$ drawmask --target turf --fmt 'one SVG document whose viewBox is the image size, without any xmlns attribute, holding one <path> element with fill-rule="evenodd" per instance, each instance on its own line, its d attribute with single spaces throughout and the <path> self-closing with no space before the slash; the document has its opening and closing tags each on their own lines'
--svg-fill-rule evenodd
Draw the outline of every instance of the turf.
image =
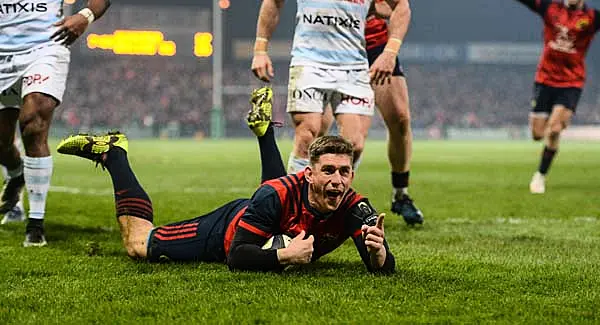
<svg viewBox="0 0 600 325">
<path fill-rule="evenodd" d="M 539 159 L 540 145 L 523 142 L 417 142 L 414 146 L 411 193 L 426 215 L 424 227 L 408 228 L 398 217 L 388 213 L 385 230 L 398 264 L 394 276 L 373 276 L 366 272 L 351 242 L 314 264 L 280 274 L 232 273 L 222 264 L 150 264 L 128 260 L 121 248 L 109 177 L 91 163 L 77 158 L 55 155 L 54 185 L 47 202 L 47 248 L 22 248 L 23 224 L 0 226 L 0 324 L 175 323 L 311 324 L 316 323 L 530 323 L 598 323 L 600 319 L 599 217 L 600 175 L 597 170 L 600 148 L 597 144 L 565 143 L 549 175 L 547 195 L 529 195 L 527 185 Z M 133 140 L 130 144 L 130 160 L 141 181 L 153 199 L 157 224 L 171 222 L 205 213 L 230 199 L 250 196 L 259 179 L 257 145 L 251 140 L 209 142 Z M 353 187 L 370 197 L 372 203 L 382 211 L 389 209 L 390 183 L 384 142 L 369 142 Z M 281 142 L 282 153 L 288 155 L 290 142 Z"/>
</svg>

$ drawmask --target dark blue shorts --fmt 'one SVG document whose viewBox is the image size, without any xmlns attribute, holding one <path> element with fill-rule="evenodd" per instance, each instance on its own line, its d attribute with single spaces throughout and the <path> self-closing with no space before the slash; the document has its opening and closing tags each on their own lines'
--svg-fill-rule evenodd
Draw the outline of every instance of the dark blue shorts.
<svg viewBox="0 0 600 325">
<path fill-rule="evenodd" d="M 552 112 L 552 110 L 555 105 L 562 105 L 571 110 L 575 113 L 578 102 L 581 96 L 582 90 L 581 88 L 572 87 L 566 88 L 560 88 L 548 86 L 540 83 L 535 83 L 534 88 L 534 92 L 531 104 L 532 108 L 532 115 L 544 115 L 549 116 Z"/>
<path fill-rule="evenodd" d="M 367 50 L 369 65 L 370 66 L 372 65 L 377 58 L 382 53 L 385 48 L 385 44 L 378 46 Z M 394 76 L 400 76 L 404 77 L 405 76 L 402 68 L 397 57 L 396 58 L 396 64 L 394 68 L 394 70 L 392 74 Z"/>
<path fill-rule="evenodd" d="M 225 262 L 226 258 L 224 243 L 225 234 L 229 224 L 240 210 L 247 206 L 249 200 L 245 199 L 240 199 L 228 203 L 209 213 L 195 218 L 158 227 L 152 230 L 149 237 L 147 257 L 148 261 L 153 262 L 166 261 L 170 260 L 177 261 Z"/>
</svg>

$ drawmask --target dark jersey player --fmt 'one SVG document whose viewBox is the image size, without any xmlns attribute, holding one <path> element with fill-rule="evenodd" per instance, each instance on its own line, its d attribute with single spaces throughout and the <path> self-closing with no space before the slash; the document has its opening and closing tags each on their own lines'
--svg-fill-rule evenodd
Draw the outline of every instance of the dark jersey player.
<svg viewBox="0 0 600 325">
<path fill-rule="evenodd" d="M 545 139 L 545 146 L 543 150 L 540 164 L 530 183 L 530 192 L 540 194 L 545 192 L 545 176 L 558 149 L 560 134 L 568 126 L 575 111 L 585 82 L 585 57 L 593 37 L 600 27 L 599 11 L 587 6 L 583 0 L 566 0 L 562 1 L 542 0 L 518 0 L 542 17 L 544 25 L 543 37 L 544 41 L 544 46 L 535 77 L 535 84 L 530 123 L 533 139 L 537 141 Z"/>
<path fill-rule="evenodd" d="M 248 117 L 249 124 L 258 137 L 262 166 L 262 184 L 250 199 L 237 199 L 201 217 L 155 228 L 152 223 L 153 217 L 152 203 L 133 173 L 127 159 L 127 138 L 122 134 L 116 133 L 98 137 L 82 135 L 72 136 L 62 141 L 58 147 L 59 153 L 76 155 L 99 162 L 109 171 L 114 185 L 116 212 L 124 244 L 129 256 L 154 261 L 165 259 L 180 261 L 226 262 L 231 269 L 268 271 L 281 270 L 284 265 L 310 263 L 340 246 L 347 238 L 352 238 L 363 261 L 369 271 L 389 273 L 395 269 L 395 261 L 384 238 L 383 214 L 378 216 L 367 200 L 350 188 L 354 174 L 352 167 L 353 147 L 348 141 L 336 136 L 319 137 L 309 148 L 311 164 L 301 173 L 287 175 L 275 141 L 273 129 L 270 123 L 272 92 L 269 87 L 254 91 L 252 97 L 253 108 Z M 285 234 L 293 238 L 288 247 L 276 250 L 261 249 L 269 237 L 277 234 Z"/>
<path fill-rule="evenodd" d="M 408 193 L 410 164 L 412 151 L 412 136 L 408 90 L 405 77 L 397 57 L 398 50 L 402 42 L 400 39 L 390 38 L 387 23 L 385 19 L 394 13 L 393 8 L 397 5 L 397 1 L 385 0 L 376 0 L 373 5 L 373 10 L 369 13 L 365 29 L 366 42 L 369 64 L 373 65 L 378 57 L 389 55 L 391 60 L 395 60 L 395 66 L 389 82 L 371 84 L 374 90 L 376 105 L 382 115 L 388 131 L 388 158 L 391 168 L 391 175 L 393 191 L 391 210 L 396 213 L 402 215 L 405 221 L 409 225 L 419 224 L 423 223 L 423 214 L 414 204 Z"/>
<path fill-rule="evenodd" d="M 413 202 L 408 193 L 410 165 L 412 150 L 412 134 L 407 83 L 397 57 L 398 52 L 402 43 L 401 39 L 389 35 L 402 35 L 393 29 L 401 26 L 387 23 L 387 19 L 394 15 L 404 15 L 410 18 L 411 13 L 408 0 L 375 0 L 368 14 L 365 29 L 366 50 L 370 67 L 374 66 L 378 58 L 385 57 L 381 62 L 389 62 L 392 68 L 385 82 L 371 82 L 374 92 L 376 105 L 380 112 L 386 125 L 388 134 L 388 158 L 391 168 L 391 177 L 393 189 L 391 211 L 402 216 L 408 225 L 423 224 L 423 215 Z M 328 109 L 328 114 L 323 119 L 320 134 L 326 134 L 333 122 L 333 117 L 329 114 L 332 110 Z M 392 10 L 399 5 L 405 10 Z M 368 129 L 369 123 L 365 123 Z"/>
</svg>

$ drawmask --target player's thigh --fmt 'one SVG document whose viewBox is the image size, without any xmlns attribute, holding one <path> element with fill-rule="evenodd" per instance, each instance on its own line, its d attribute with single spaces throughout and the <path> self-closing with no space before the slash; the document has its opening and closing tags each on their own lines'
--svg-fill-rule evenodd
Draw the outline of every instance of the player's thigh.
<svg viewBox="0 0 600 325">
<path fill-rule="evenodd" d="M 555 101 L 552 112 L 549 119 L 549 125 L 552 131 L 560 131 L 568 127 L 572 118 L 575 113 L 582 91 L 580 88 L 556 88 L 555 91 L 556 92 Z"/>
<path fill-rule="evenodd" d="M 286 109 L 288 113 L 323 113 L 326 105 L 329 101 L 332 92 L 330 88 L 336 82 L 335 77 L 329 70 L 308 66 L 290 66 L 288 86 L 287 107 Z"/>
<path fill-rule="evenodd" d="M 148 261 L 157 262 L 164 259 L 179 261 L 223 262 L 226 257 L 224 244 L 227 227 L 226 223 L 229 216 L 234 215 L 242 209 L 246 200 L 237 200 L 228 203 L 202 216 L 154 228 L 150 234 L 148 249 Z"/>
<path fill-rule="evenodd" d="M 69 67 L 70 59 L 70 53 L 68 49 L 62 46 L 53 45 L 32 53 L 31 63 L 25 71 L 22 79 L 21 94 L 23 96 L 22 115 L 22 122 L 27 122 L 32 114 L 39 115 L 42 119 L 47 120 L 51 119 L 53 110 L 62 100 L 65 90 Z"/>
<path fill-rule="evenodd" d="M 373 88 L 375 96 L 375 103 L 383 118 L 387 125 L 389 126 L 403 121 L 410 120 L 409 97 L 407 84 L 405 78 L 400 76 L 393 76 L 389 83 L 381 85 L 374 85 Z"/>
<path fill-rule="evenodd" d="M 534 84 L 532 99 L 531 100 L 531 110 L 529 114 L 530 118 L 543 119 L 541 118 L 547 119 L 552 112 L 553 107 L 555 103 L 555 96 L 556 98 L 555 88 L 538 83 Z"/>
</svg>

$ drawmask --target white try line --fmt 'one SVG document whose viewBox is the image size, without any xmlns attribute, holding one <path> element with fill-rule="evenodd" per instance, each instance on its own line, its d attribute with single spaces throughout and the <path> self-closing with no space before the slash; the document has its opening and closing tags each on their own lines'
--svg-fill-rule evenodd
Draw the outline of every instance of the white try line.
<svg viewBox="0 0 600 325">
<path fill-rule="evenodd" d="M 235 187 L 225 188 L 216 188 L 194 187 L 188 187 L 180 190 L 169 190 L 149 191 L 150 194 L 155 193 L 201 193 L 205 194 L 210 193 L 231 193 L 251 195 L 256 188 Z M 49 192 L 64 193 L 78 195 L 90 195 L 92 196 L 113 195 L 113 189 L 105 189 L 101 190 L 90 188 L 82 188 L 62 186 L 50 186 Z"/>
</svg>

